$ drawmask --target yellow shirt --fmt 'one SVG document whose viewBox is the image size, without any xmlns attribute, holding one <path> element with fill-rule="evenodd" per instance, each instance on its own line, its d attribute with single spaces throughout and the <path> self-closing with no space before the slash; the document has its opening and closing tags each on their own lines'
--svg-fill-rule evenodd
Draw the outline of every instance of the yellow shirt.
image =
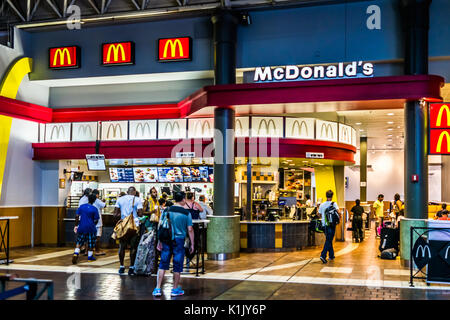
<svg viewBox="0 0 450 320">
<path fill-rule="evenodd" d="M 382 201 L 376 200 L 373 205 L 373 209 L 374 207 L 376 211 L 376 216 L 379 217 L 383 217 L 384 215 L 384 203 Z"/>
</svg>

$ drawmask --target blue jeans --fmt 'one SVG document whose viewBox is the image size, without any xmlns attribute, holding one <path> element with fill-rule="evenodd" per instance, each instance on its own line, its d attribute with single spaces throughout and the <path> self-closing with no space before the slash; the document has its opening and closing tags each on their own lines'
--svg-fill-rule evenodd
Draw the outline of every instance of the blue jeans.
<svg viewBox="0 0 450 320">
<path fill-rule="evenodd" d="M 334 254 L 333 243 L 333 239 L 335 235 L 335 226 L 327 226 L 326 225 L 324 234 L 325 232 L 326 239 L 323 250 L 321 254 L 322 258 L 326 259 L 327 255 L 328 251 L 329 253 L 329 258 L 333 259 L 334 258 L 335 258 Z"/>
<path fill-rule="evenodd" d="M 161 258 L 160 262 L 159 269 L 165 270 L 169 270 L 170 260 L 173 254 L 173 272 L 181 273 L 183 270 L 183 264 L 185 251 L 184 246 L 185 238 L 176 238 L 173 242 L 169 244 L 163 242 L 162 245 Z"/>
</svg>

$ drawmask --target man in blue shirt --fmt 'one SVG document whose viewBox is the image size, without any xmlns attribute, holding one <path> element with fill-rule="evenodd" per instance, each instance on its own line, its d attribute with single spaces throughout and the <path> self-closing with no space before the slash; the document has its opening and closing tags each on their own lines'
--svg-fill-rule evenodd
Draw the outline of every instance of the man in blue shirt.
<svg viewBox="0 0 450 320">
<path fill-rule="evenodd" d="M 184 292 L 179 285 L 180 280 L 183 269 L 184 253 L 185 255 L 184 244 L 187 233 L 189 234 L 191 246 L 190 247 L 190 253 L 194 252 L 194 233 L 191 215 L 188 210 L 184 208 L 185 202 L 185 192 L 176 192 L 174 195 L 175 204 L 162 214 L 160 222 L 168 215 L 172 228 L 172 241 L 168 243 L 158 241 L 157 249 L 161 252 L 161 259 L 158 272 L 157 285 L 153 292 L 153 296 L 157 297 L 161 296 L 161 287 L 163 279 L 164 279 L 165 271 L 169 269 L 170 260 L 173 254 L 173 288 L 171 292 L 171 296 L 180 296 L 184 294 Z"/>
<path fill-rule="evenodd" d="M 75 264 L 77 263 L 80 251 L 80 246 L 87 242 L 88 250 L 88 261 L 95 261 L 96 259 L 93 255 L 93 250 L 95 246 L 96 240 L 96 234 L 97 232 L 96 225 L 99 219 L 99 213 L 97 208 L 93 205 L 97 198 L 95 194 L 89 194 L 88 199 L 89 203 L 81 205 L 78 209 L 76 214 L 76 227 L 77 239 L 75 251 L 72 259 L 72 263 Z"/>
<path fill-rule="evenodd" d="M 339 215 L 340 213 L 338 205 L 334 202 L 332 202 L 333 192 L 332 190 L 327 190 L 326 195 L 327 201 L 321 204 L 319 208 L 319 212 L 321 215 L 322 224 L 325 228 L 325 233 L 326 239 L 323 250 L 321 254 L 320 259 L 324 264 L 327 263 L 327 253 L 329 253 L 329 259 L 334 260 L 335 258 L 333 246 L 333 240 L 335 233 L 336 226 L 332 223 L 326 220 L 326 212 L 327 208 L 333 205 Z"/>
</svg>

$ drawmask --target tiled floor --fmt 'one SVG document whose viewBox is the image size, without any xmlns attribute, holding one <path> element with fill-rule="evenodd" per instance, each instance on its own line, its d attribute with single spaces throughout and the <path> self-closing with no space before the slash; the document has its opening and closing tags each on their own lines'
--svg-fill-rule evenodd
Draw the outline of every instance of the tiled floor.
<svg viewBox="0 0 450 320">
<path fill-rule="evenodd" d="M 273 300 L 311 299 L 450 299 L 450 285 L 431 284 L 428 288 L 422 280 L 415 281 L 416 288 L 409 288 L 409 269 L 402 267 L 399 260 L 382 260 L 378 258 L 378 241 L 367 231 L 364 243 L 335 242 L 336 259 L 324 265 L 318 258 L 321 248 L 310 248 L 300 251 L 290 252 L 241 254 L 239 258 L 226 261 L 206 261 L 206 273 L 197 278 L 193 272 L 184 274 L 182 282 L 187 295 L 178 299 L 210 300 L 211 299 L 254 300 L 275 299 Z M 87 262 L 87 257 L 80 257 L 77 267 L 71 265 L 72 248 L 46 248 L 40 247 L 31 249 L 13 249 L 11 255 L 15 262 L 8 266 L 0 265 L 0 272 L 14 272 L 23 277 L 30 277 L 52 279 L 55 284 L 55 299 L 153 299 L 151 292 L 155 285 L 156 277 L 139 277 L 119 276 L 117 272 L 119 264 L 116 249 L 105 249 L 106 255 L 99 257 L 96 262 Z M 162 299 L 170 298 L 171 280 L 170 272 L 165 281 Z M 78 278 L 79 282 L 70 281 Z"/>
</svg>

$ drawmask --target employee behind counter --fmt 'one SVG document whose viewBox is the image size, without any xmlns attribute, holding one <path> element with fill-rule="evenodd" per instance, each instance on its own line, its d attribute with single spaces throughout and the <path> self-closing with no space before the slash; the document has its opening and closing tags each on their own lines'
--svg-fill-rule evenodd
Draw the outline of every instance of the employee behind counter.
<svg viewBox="0 0 450 320">
<path fill-rule="evenodd" d="M 312 216 L 317 209 L 316 207 L 312 206 L 311 196 L 307 194 L 304 200 L 297 199 L 294 197 L 280 197 L 278 201 L 270 201 L 266 199 L 256 200 L 253 201 L 252 209 L 252 221 L 278 221 L 283 220 L 287 221 L 292 220 L 306 220 Z M 241 213 L 241 220 L 245 220 L 245 216 Z"/>
</svg>

